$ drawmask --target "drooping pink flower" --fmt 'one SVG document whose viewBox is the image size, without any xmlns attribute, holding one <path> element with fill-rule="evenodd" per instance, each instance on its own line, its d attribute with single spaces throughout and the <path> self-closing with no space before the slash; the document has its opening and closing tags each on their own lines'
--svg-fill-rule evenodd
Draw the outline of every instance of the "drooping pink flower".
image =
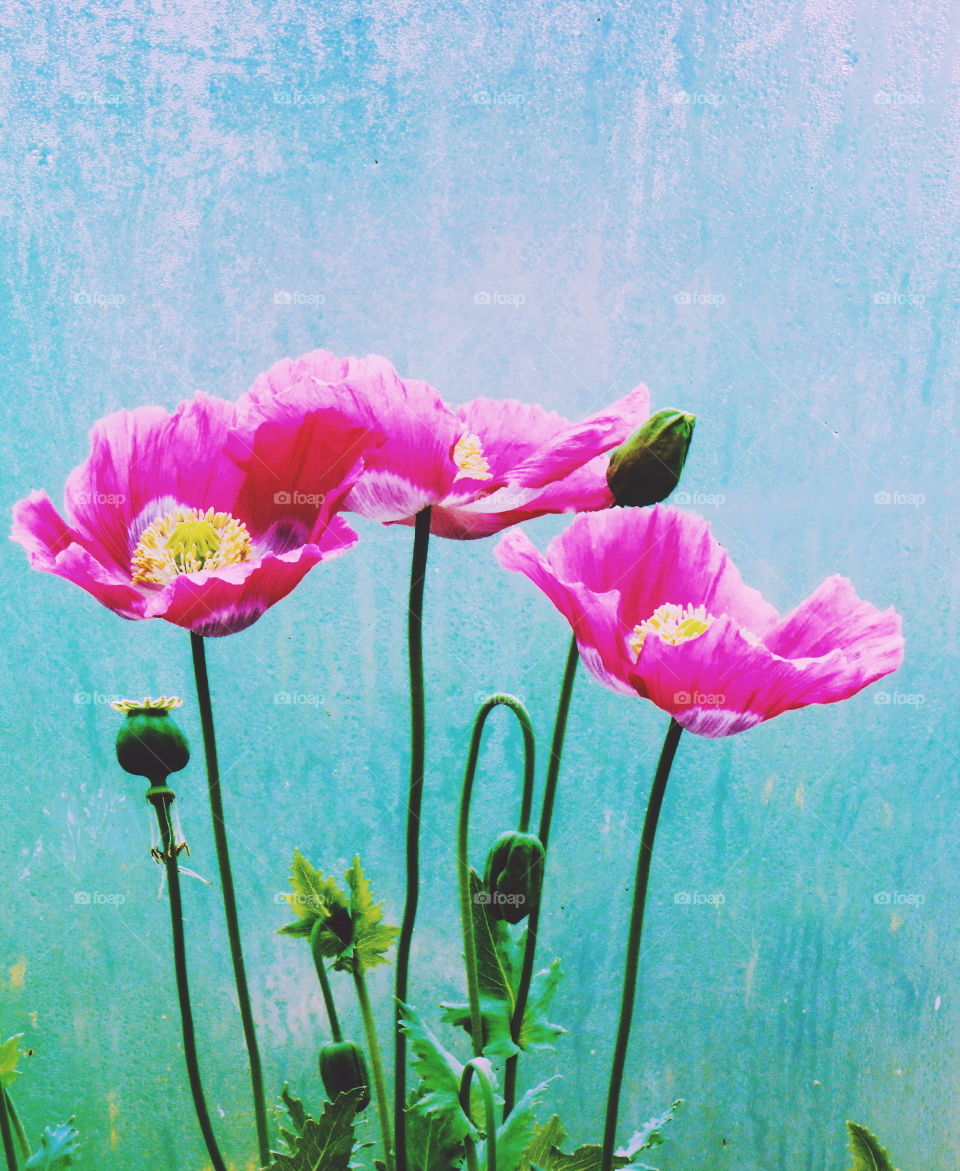
<svg viewBox="0 0 960 1171">
<path fill-rule="evenodd" d="M 791 709 L 845 699 L 901 666 L 903 654 L 901 620 L 892 608 L 881 611 L 859 598 L 847 578 L 832 575 L 784 619 L 757 591 L 745 585 L 725 550 L 716 542 L 705 519 L 661 504 L 651 509 L 617 509 L 578 518 L 541 553 L 521 530 L 506 534 L 494 551 L 503 567 L 525 574 L 545 593 L 572 625 L 584 663 L 597 679 L 615 691 L 647 697 L 689 730 L 711 738 L 735 734 Z"/>
<path fill-rule="evenodd" d="M 91 433 L 91 455 L 66 480 L 64 520 L 45 492 L 35 491 L 15 506 L 12 537 L 26 548 L 32 566 L 71 580 L 127 619 L 161 618 L 201 635 L 220 636 L 246 628 L 294 588 L 314 564 L 349 550 L 358 537 L 337 513 L 361 471 L 364 454 L 382 438 L 329 408 L 298 417 L 298 444 L 290 445 L 281 418 L 264 419 L 252 404 L 244 408 L 200 393 L 171 414 L 153 405 L 114 413 L 97 422 Z"/>
<path fill-rule="evenodd" d="M 272 405 L 292 412 L 326 404 L 353 416 L 360 425 L 381 430 L 387 439 L 366 461 L 363 474 L 347 498 L 347 510 L 382 522 L 411 524 L 419 510 L 432 505 L 432 533 L 461 540 L 483 537 L 524 520 L 548 513 L 608 508 L 614 501 L 606 482 L 606 453 L 621 442 L 649 416 L 649 393 L 642 385 L 604 410 L 576 424 L 542 408 L 510 400 L 477 399 L 458 409 L 449 408 L 428 383 L 401 378 L 387 360 L 376 356 L 342 359 L 326 351 L 315 351 L 297 359 L 278 362 L 256 380 L 241 402 L 254 403 L 269 416 Z"/>
</svg>

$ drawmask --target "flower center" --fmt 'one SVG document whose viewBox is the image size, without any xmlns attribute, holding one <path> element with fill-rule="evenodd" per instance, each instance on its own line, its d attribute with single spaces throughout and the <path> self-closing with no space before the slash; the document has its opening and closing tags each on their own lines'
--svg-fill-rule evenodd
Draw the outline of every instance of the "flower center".
<svg viewBox="0 0 960 1171">
<path fill-rule="evenodd" d="M 665 603 L 657 608 L 649 618 L 635 626 L 628 638 L 628 647 L 633 655 L 639 655 L 648 635 L 655 634 L 663 641 L 671 645 L 677 645 L 698 637 L 706 631 L 715 619 L 706 610 L 704 606 L 682 606 L 672 603 Z"/>
<path fill-rule="evenodd" d="M 110 706 L 116 711 L 123 714 L 127 714 L 134 711 L 140 712 L 147 711 L 162 711 L 169 712 L 182 706 L 183 701 L 180 697 L 172 696 L 162 696 L 158 698 L 146 697 L 141 700 L 112 700 Z"/>
<path fill-rule="evenodd" d="M 204 512 L 193 508 L 176 508 L 152 523 L 145 529 L 133 554 L 131 563 L 132 581 L 165 585 L 181 574 L 220 568 L 248 560 L 253 555 L 249 533 L 244 524 L 229 514 L 208 509 Z"/>
<path fill-rule="evenodd" d="M 458 439 L 453 451 L 453 459 L 460 471 L 458 476 L 483 480 L 492 478 L 489 462 L 484 456 L 481 442 L 478 436 L 472 433 L 466 433 Z"/>
</svg>

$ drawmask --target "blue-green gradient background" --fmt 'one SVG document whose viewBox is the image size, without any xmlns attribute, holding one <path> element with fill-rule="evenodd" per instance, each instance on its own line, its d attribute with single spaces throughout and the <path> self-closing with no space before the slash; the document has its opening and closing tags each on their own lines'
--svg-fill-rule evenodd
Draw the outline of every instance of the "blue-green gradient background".
<svg viewBox="0 0 960 1171">
<path fill-rule="evenodd" d="M 623 1096 L 622 1135 L 680 1095 L 689 1104 L 657 1161 L 668 1171 L 840 1171 L 848 1116 L 879 1131 L 904 1171 L 953 1171 L 960 1161 L 958 947 L 956 427 L 959 8 L 926 0 L 715 3 L 355 3 L 104 3 L 10 8 L 0 58 L 3 111 L 4 506 L 41 485 L 57 500 L 96 417 L 123 406 L 176 403 L 197 389 L 235 397 L 273 360 L 321 345 L 342 354 L 380 352 L 457 403 L 479 394 L 527 398 L 579 418 L 645 380 L 657 406 L 682 406 L 700 417 L 683 487 L 754 586 L 788 610 L 833 571 L 850 575 L 863 597 L 903 613 L 908 653 L 903 671 L 841 706 L 804 709 L 725 742 L 684 737 L 665 806 L 652 881 L 636 1032 Z M 75 1112 L 88 1169 L 198 1171 L 206 1165 L 185 1088 L 163 900 L 140 785 L 115 765 L 112 697 L 178 692 L 196 760 L 176 781 L 194 869 L 216 880 L 186 633 L 160 622 L 125 623 L 67 582 L 30 572 L 20 547 L 5 547 L 0 1032 L 25 1031 L 33 1049 L 15 1093 L 31 1132 Z M 402 902 L 402 829 L 408 746 L 404 629 L 411 530 L 359 522 L 360 547 L 312 574 L 250 630 L 208 646 L 245 943 L 271 1095 L 287 1080 L 313 1105 L 320 1099 L 315 1062 L 326 1029 L 306 947 L 276 935 L 292 849 L 339 870 L 359 851 L 394 920 Z M 632 866 L 646 789 L 666 721 L 661 711 L 607 692 L 582 672 L 577 683 L 547 888 L 543 959 L 562 955 L 567 975 L 554 1013 L 570 1030 L 555 1052 L 528 1060 L 525 1079 L 561 1072 L 556 1105 L 575 1141 L 599 1141 Z M 415 939 L 414 999 L 425 1011 L 460 991 L 452 825 L 470 715 L 488 689 L 511 689 L 530 705 L 545 750 L 568 638 L 567 626 L 529 583 L 499 570 L 489 542 L 433 542 L 427 585 L 428 762 L 424 904 Z M 253 1126 L 217 887 L 186 880 L 187 918 L 205 1077 L 223 1145 L 236 1169 L 254 1166 Z M 493 721 L 475 816 L 476 863 L 513 808 L 518 741 L 505 719 Z M 372 982 L 384 1023 L 392 971 L 380 968 Z M 529 526 L 539 543 L 564 525 L 552 518 Z M 78 904 L 77 892 L 124 899 Z M 350 1030 L 360 1026 L 343 988 Z"/>
</svg>

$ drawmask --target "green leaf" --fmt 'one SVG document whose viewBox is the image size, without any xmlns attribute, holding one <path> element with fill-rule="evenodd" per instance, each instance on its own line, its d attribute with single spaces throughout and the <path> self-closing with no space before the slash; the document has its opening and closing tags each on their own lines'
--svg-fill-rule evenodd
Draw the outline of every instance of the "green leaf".
<svg viewBox="0 0 960 1171">
<path fill-rule="evenodd" d="M 890 1157 L 873 1134 L 864 1127 L 852 1121 L 847 1121 L 847 1127 L 849 1138 L 848 1148 L 853 1156 L 853 1166 L 850 1171 L 895 1171 Z"/>
<path fill-rule="evenodd" d="M 399 928 L 382 924 L 382 903 L 374 903 L 371 890 L 362 868 L 359 856 L 355 856 L 352 865 L 347 871 L 345 876 L 350 890 L 350 912 L 353 923 L 355 957 L 362 971 L 388 962 L 386 955 L 399 934 Z"/>
<path fill-rule="evenodd" d="M 536 1129 L 535 1110 L 541 1103 L 550 1084 L 551 1079 L 530 1089 L 519 1099 L 508 1117 L 497 1129 L 497 1141 L 496 1150 L 498 1171 L 515 1171 L 524 1161 L 526 1150 Z M 482 1167 L 486 1161 L 486 1141 L 477 1143 L 477 1158 Z"/>
<path fill-rule="evenodd" d="M 549 1008 L 562 976 L 561 962 L 556 958 L 551 966 L 536 973 L 531 982 L 518 1045 L 513 1041 L 511 1033 L 511 1004 L 489 993 L 481 993 L 480 1002 L 481 1017 L 484 1025 L 484 1056 L 505 1059 L 521 1051 L 531 1052 L 552 1049 L 554 1040 L 567 1030 L 548 1019 Z M 441 1005 L 443 1021 L 463 1028 L 471 1034 L 469 1004 L 445 1002 Z"/>
<path fill-rule="evenodd" d="M 0 1086 L 9 1087 L 22 1072 L 15 1068 L 21 1055 L 19 1043 L 25 1034 L 21 1033 L 10 1037 L 0 1047 Z"/>
<path fill-rule="evenodd" d="M 41 1137 L 41 1145 L 31 1156 L 24 1165 L 25 1171 L 60 1171 L 71 1166 L 79 1143 L 79 1133 L 74 1126 L 72 1117 L 67 1123 L 45 1128 Z"/>
<path fill-rule="evenodd" d="M 684 1103 L 684 1099 L 677 1099 L 672 1103 L 671 1107 L 662 1114 L 646 1122 L 632 1137 L 625 1146 L 616 1151 L 616 1155 L 632 1160 L 640 1151 L 652 1149 L 663 1144 L 665 1140 L 662 1134 L 663 1128 L 673 1120 Z"/>
<path fill-rule="evenodd" d="M 408 1038 L 413 1055 L 412 1066 L 420 1080 L 417 1099 L 412 1110 L 427 1116 L 438 1116 L 446 1122 L 449 1133 L 459 1141 L 475 1130 L 472 1123 L 460 1107 L 459 1086 L 464 1066 L 443 1047 L 423 1021 L 416 1009 L 400 1003 L 400 1024 Z"/>
<path fill-rule="evenodd" d="M 279 933 L 297 936 L 309 936 L 314 923 L 318 918 L 325 920 L 338 911 L 342 913 L 349 911 L 349 898 L 332 877 L 325 877 L 322 872 L 314 869 L 297 849 L 293 858 L 290 883 L 294 891 L 284 897 L 298 916 L 298 920 L 280 929 Z M 344 950 L 343 942 L 331 931 L 332 940 L 328 941 L 335 949 L 323 948 L 324 954 L 335 955 Z"/>
<path fill-rule="evenodd" d="M 515 1004 L 515 981 L 519 974 L 513 967 L 509 930 L 504 922 L 492 918 L 483 895 L 484 889 L 480 876 L 472 868 L 469 875 L 474 934 L 477 957 L 478 982 L 481 993 L 506 1002 L 508 1017 L 512 1014 Z"/>
<path fill-rule="evenodd" d="M 355 1143 L 356 1110 L 362 1093 L 359 1089 L 340 1094 L 333 1103 L 324 1103 L 323 1112 L 318 1120 L 306 1113 L 301 1102 L 284 1088 L 282 1095 L 292 1129 L 281 1128 L 280 1133 L 287 1150 L 283 1152 L 271 1152 L 273 1157 L 267 1171 L 348 1171 Z"/>
<path fill-rule="evenodd" d="M 526 1051 L 531 1051 L 552 1049 L 555 1038 L 566 1032 L 564 1028 L 549 1021 L 547 1015 L 556 990 L 563 974 L 560 959 L 555 959 L 548 969 L 540 970 L 532 979 L 520 1032 L 520 1047 Z"/>
<path fill-rule="evenodd" d="M 523 1171 L 534 1165 L 544 1171 L 600 1171 L 602 1148 L 597 1144 L 582 1145 L 570 1154 L 560 1149 L 568 1136 L 558 1116 L 552 1116 L 543 1127 L 537 1128 L 525 1151 L 521 1165 Z M 663 1144 L 662 1128 L 673 1120 L 682 1100 L 676 1100 L 668 1111 L 644 1124 L 624 1147 L 616 1151 L 612 1161 L 613 1168 L 643 1171 L 647 1165 L 634 1162 L 636 1154 Z"/>
<path fill-rule="evenodd" d="M 447 1116 L 440 1114 L 425 1114 L 417 1109 L 418 1096 L 415 1092 L 408 1100 L 407 1149 L 409 1164 L 413 1171 L 455 1171 L 464 1160 L 464 1147 L 462 1139 L 457 1137 L 454 1127 Z"/>
</svg>

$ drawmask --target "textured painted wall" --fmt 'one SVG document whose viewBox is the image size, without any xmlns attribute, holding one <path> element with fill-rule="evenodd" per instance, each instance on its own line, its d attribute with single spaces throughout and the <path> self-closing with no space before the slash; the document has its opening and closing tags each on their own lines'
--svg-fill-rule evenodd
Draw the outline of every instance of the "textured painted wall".
<svg viewBox="0 0 960 1171">
<path fill-rule="evenodd" d="M 956 421 L 958 6 L 929 2 L 516 3 L 143 3 L 9 7 L 0 17 L 2 106 L 4 501 L 43 485 L 56 497 L 102 412 L 150 401 L 171 406 L 198 388 L 233 397 L 274 359 L 321 345 L 342 353 L 380 352 L 458 402 L 479 394 L 524 396 L 578 417 L 646 380 L 658 405 L 686 406 L 701 419 L 684 486 L 752 583 L 785 610 L 833 571 L 851 575 L 863 596 L 904 613 L 909 658 L 900 674 L 838 708 L 805 710 L 723 743 L 686 738 L 668 794 L 654 875 L 623 1133 L 679 1095 L 690 1103 L 660 1161 L 666 1170 L 838 1171 L 847 1116 L 878 1129 L 906 1171 L 952 1171 L 960 1160 L 960 1003 L 958 997 Z M 61 581 L 31 573 L 19 548 L 5 548 L 0 1030 L 25 1031 L 36 1050 L 17 1096 L 32 1129 L 75 1111 L 85 1138 L 84 1167 L 196 1171 L 204 1162 L 184 1087 L 158 870 L 148 856 L 149 810 L 113 760 L 111 696 L 191 692 L 187 636 L 163 623 L 125 623 Z M 271 1089 L 287 1078 L 310 1098 L 322 1013 L 304 948 L 274 935 L 293 846 L 331 867 L 360 850 L 391 909 L 401 904 L 402 795 L 407 757 L 403 627 L 410 531 L 361 524 L 362 546 L 309 579 L 250 630 L 210 647 L 245 935 Z M 632 855 L 663 716 L 579 680 L 558 819 L 545 948 L 563 956 L 569 976 L 556 1011 L 572 1031 L 536 1068 L 567 1071 L 558 1093 L 574 1139 L 597 1140 Z M 547 729 L 566 649 L 567 629 L 533 588 L 496 567 L 487 542 L 434 544 L 428 587 L 430 718 L 426 910 L 417 934 L 414 997 L 425 1007 L 456 990 L 452 822 L 467 721 L 479 691 L 512 688 Z M 191 882 L 185 892 L 206 1077 L 224 1144 L 238 1168 L 253 1157 L 240 1039 L 215 888 Z M 477 810 L 477 841 L 499 829 L 517 743 L 500 729 L 491 738 Z M 216 877 L 199 761 L 178 785 L 195 869 Z M 675 902 L 681 892 L 724 895 L 721 906 Z M 120 905 L 75 902 L 82 891 L 124 896 Z M 546 520 L 531 527 L 540 541 L 562 525 Z M 195 708 L 182 721 L 199 747 Z"/>
</svg>

